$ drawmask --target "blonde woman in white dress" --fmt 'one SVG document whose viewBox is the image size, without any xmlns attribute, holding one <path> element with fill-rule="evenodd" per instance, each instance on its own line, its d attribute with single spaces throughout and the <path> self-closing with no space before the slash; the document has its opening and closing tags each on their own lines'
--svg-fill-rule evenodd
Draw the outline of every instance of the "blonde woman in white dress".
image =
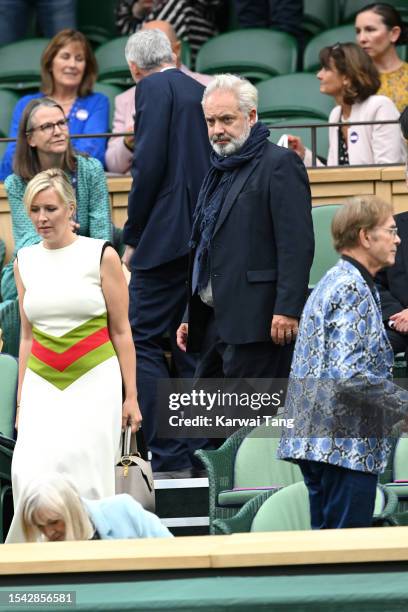
<svg viewBox="0 0 408 612">
<path fill-rule="evenodd" d="M 121 428 L 130 423 L 134 432 L 141 426 L 141 415 L 137 401 L 135 352 L 128 320 L 128 292 L 118 255 L 106 241 L 76 235 L 72 230 L 75 207 L 75 194 L 63 171 L 51 168 L 38 174 L 28 183 L 24 198 L 29 216 L 43 242 L 19 250 L 15 264 L 15 277 L 18 290 L 21 319 L 21 339 L 19 359 L 18 414 L 17 418 L 18 436 L 12 462 L 14 517 L 6 542 L 20 542 L 25 540 L 21 523 L 21 492 L 28 483 L 43 473 L 52 470 L 69 476 L 82 496 L 93 500 L 114 495 L 114 463 L 119 444 Z"/>
</svg>

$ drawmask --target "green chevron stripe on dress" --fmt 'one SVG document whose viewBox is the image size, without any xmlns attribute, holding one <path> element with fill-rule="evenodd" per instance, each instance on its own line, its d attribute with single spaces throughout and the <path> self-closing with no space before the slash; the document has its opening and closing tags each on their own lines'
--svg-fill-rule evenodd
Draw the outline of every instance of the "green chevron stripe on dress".
<svg viewBox="0 0 408 612">
<path fill-rule="evenodd" d="M 61 390 L 65 389 L 79 378 L 101 363 L 105 361 L 116 354 L 112 343 L 109 341 L 89 352 L 78 359 L 62 371 L 60 371 L 50 366 L 31 354 L 27 363 L 27 367 L 46 380 Z"/>
<path fill-rule="evenodd" d="M 43 346 L 58 353 L 61 353 L 67 350 L 77 342 L 89 336 L 102 328 L 107 326 L 107 313 L 105 312 L 89 320 L 60 337 L 54 336 L 41 331 L 37 328 L 33 326 L 33 337 Z"/>
</svg>

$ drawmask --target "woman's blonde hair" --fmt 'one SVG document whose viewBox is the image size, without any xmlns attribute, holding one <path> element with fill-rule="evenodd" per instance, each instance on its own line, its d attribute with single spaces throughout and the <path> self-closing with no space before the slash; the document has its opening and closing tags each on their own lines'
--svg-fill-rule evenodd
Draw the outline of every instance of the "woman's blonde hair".
<svg viewBox="0 0 408 612">
<path fill-rule="evenodd" d="M 65 522 L 65 540 L 86 540 L 92 537 L 94 529 L 80 497 L 74 485 L 65 474 L 54 473 L 32 480 L 23 492 L 22 515 L 22 526 L 27 541 L 37 541 L 44 539 L 37 525 L 38 514 L 47 513 Z"/>
<path fill-rule="evenodd" d="M 334 247 L 339 253 L 347 248 L 353 248 L 359 244 L 359 233 L 361 229 L 366 230 L 371 230 L 378 226 L 388 217 L 393 214 L 393 208 L 391 204 L 376 196 L 367 195 L 369 196 L 358 196 L 348 199 L 338 210 L 333 218 L 331 226 Z"/>
<path fill-rule="evenodd" d="M 58 194 L 62 202 L 67 206 L 72 205 L 76 208 L 76 198 L 74 189 L 64 171 L 58 168 L 53 168 L 37 173 L 28 183 L 24 195 L 23 200 L 28 212 L 33 201 L 37 194 L 49 188 L 54 189 Z"/>
</svg>

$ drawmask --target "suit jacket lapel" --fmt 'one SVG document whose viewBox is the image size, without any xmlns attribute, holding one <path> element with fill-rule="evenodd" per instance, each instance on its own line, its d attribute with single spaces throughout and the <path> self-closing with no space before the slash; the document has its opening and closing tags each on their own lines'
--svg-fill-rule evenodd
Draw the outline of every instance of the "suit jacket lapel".
<svg viewBox="0 0 408 612">
<path fill-rule="evenodd" d="M 400 239 L 401 237 L 401 243 L 398 248 L 402 250 L 402 257 L 405 269 L 408 273 L 408 215 L 404 216 L 398 220 Z"/>
<path fill-rule="evenodd" d="M 260 161 L 261 157 L 258 157 L 243 166 L 238 173 L 226 197 L 217 221 L 213 235 L 215 235 L 220 228 L 227 217 L 236 199 L 243 188 L 247 180 Z"/>
</svg>

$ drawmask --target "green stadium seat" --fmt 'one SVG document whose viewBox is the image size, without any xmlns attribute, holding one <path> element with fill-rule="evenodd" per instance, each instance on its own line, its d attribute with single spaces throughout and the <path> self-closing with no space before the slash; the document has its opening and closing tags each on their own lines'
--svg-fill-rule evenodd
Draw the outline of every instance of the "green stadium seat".
<svg viewBox="0 0 408 612">
<path fill-rule="evenodd" d="M 181 43 L 181 62 L 190 69 L 192 68 L 191 52 L 191 48 L 187 40 L 182 38 Z"/>
<path fill-rule="evenodd" d="M 126 35 L 113 39 L 103 44 L 96 50 L 95 54 L 98 65 L 99 72 L 98 81 L 120 86 L 124 88 L 132 86 L 134 83 L 130 73 L 128 65 L 125 58 L 125 48 L 128 38 Z"/>
<path fill-rule="evenodd" d="M 313 37 L 306 46 L 304 53 L 303 64 L 305 72 L 314 72 L 320 70 L 319 54 L 320 50 L 324 47 L 333 45 L 337 43 L 355 42 L 355 32 L 354 25 L 348 24 L 327 30 Z"/>
<path fill-rule="evenodd" d="M 326 122 L 334 104 L 332 98 L 320 93 L 318 80 L 315 75 L 304 73 L 295 73 L 275 77 L 258 83 L 257 87 L 259 95 L 258 114 L 262 120 L 270 120 L 276 117 L 282 118 L 295 117 L 314 117 Z"/>
<path fill-rule="evenodd" d="M 19 41 L 0 47 L 0 88 L 12 89 L 14 90 L 25 91 L 39 88 L 41 81 L 41 55 L 50 39 L 42 38 L 34 38 Z"/>
<path fill-rule="evenodd" d="M 7 137 L 9 132 L 10 125 L 13 111 L 16 104 L 20 96 L 15 92 L 4 89 L 0 89 L 0 137 Z M 7 146 L 7 143 L 0 143 L 0 158 L 2 157 Z"/>
<path fill-rule="evenodd" d="M 304 124 L 309 124 L 316 125 L 321 124 L 323 120 L 303 116 L 305 117 L 282 119 L 278 121 L 274 121 L 270 126 L 270 135 L 269 140 L 274 143 L 277 144 L 280 138 L 284 134 L 292 134 L 300 137 L 307 148 L 312 149 L 312 130 L 307 127 L 301 128 L 293 126 Z M 317 146 L 317 155 L 323 159 L 327 158 L 329 142 L 328 135 L 328 127 L 323 127 L 316 130 Z M 283 125 L 286 127 L 279 127 Z"/>
<path fill-rule="evenodd" d="M 198 450 L 195 454 L 206 467 L 209 481 L 209 503 L 210 533 L 215 519 L 231 517 L 235 515 L 245 502 L 264 493 L 278 490 L 302 479 L 300 469 L 295 465 L 275 458 L 277 446 L 280 438 L 280 429 L 276 427 L 272 434 L 270 425 L 258 427 L 254 429 L 244 428 L 232 434 L 219 449 L 211 451 Z"/>
<path fill-rule="evenodd" d="M 258 28 L 232 31 L 215 37 L 206 42 L 199 50 L 196 60 L 196 71 L 211 74 L 229 72 L 239 74 L 254 82 L 264 80 L 276 75 L 291 73 L 296 70 L 297 60 L 297 44 L 293 37 L 285 33 L 268 29 Z"/>
<path fill-rule="evenodd" d="M 115 102 L 115 97 L 124 91 L 119 86 L 106 83 L 96 82 L 94 88 L 94 92 L 100 93 L 107 96 L 109 100 L 110 111 L 109 118 L 109 124 L 111 130 L 112 128 L 113 116 L 114 112 Z"/>
<path fill-rule="evenodd" d="M 0 433 L 10 438 L 13 436 L 14 430 L 16 403 L 18 375 L 18 362 L 16 358 L 8 354 L 0 353 L 0 387 L 1 391 L 0 398 Z"/>
<path fill-rule="evenodd" d="M 334 215 L 342 204 L 330 204 L 328 205 L 316 206 L 312 207 L 312 214 L 315 238 L 315 252 L 312 267 L 310 271 L 309 288 L 313 288 L 330 268 L 338 262 L 339 255 L 335 250 L 333 246 L 331 231 L 331 223 Z"/>
<path fill-rule="evenodd" d="M 234 517 L 226 519 L 215 519 L 214 524 L 215 533 L 229 534 L 243 532 L 294 531 L 311 529 L 310 509 L 308 491 L 303 481 L 290 485 L 274 493 L 266 493 L 246 503 Z M 396 525 L 394 515 L 397 505 L 397 499 L 394 493 L 378 484 L 373 519 L 373 524 L 377 526 L 384 525 Z"/>
<path fill-rule="evenodd" d="M 83 32 L 93 45 L 101 45 L 117 35 L 114 16 L 117 0 L 82 0 L 77 3 L 77 15 L 78 29 Z"/>
<path fill-rule="evenodd" d="M 302 26 L 304 31 L 312 36 L 324 30 L 332 28 L 337 25 L 339 16 L 339 10 L 338 3 L 332 0 L 304 0 L 303 7 L 303 15 Z"/>
<path fill-rule="evenodd" d="M 346 23 L 354 21 L 356 13 L 366 6 L 371 3 L 364 0 L 344 0 L 342 9 L 341 14 L 341 23 Z M 402 17 L 404 21 L 408 19 L 408 0 L 386 0 L 386 3 L 392 5 L 398 10 Z"/>
</svg>

